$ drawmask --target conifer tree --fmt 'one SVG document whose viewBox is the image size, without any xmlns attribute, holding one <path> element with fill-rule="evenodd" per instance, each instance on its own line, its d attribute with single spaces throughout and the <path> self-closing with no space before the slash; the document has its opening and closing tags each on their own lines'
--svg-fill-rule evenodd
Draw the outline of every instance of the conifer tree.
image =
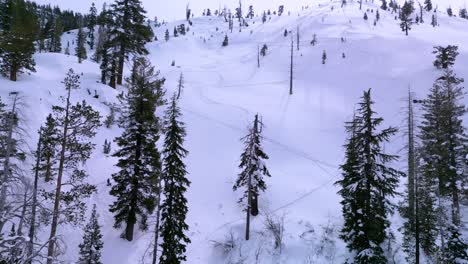
<svg viewBox="0 0 468 264">
<path fill-rule="evenodd" d="M 32 10 L 28 10 L 24 1 L 22 0 L 8 0 L 9 5 L 6 11 L 10 13 L 3 15 L 9 17 L 9 22 L 2 22 L 9 24 L 2 26 L 6 29 L 0 30 L 0 73 L 8 78 L 12 81 L 17 81 L 18 74 L 27 71 L 35 72 L 35 62 L 33 58 L 33 55 L 35 51 L 34 43 L 37 33 L 36 26 L 37 20 L 36 16 Z"/>
<path fill-rule="evenodd" d="M 170 38 L 169 31 L 170 30 L 166 29 L 165 34 L 165 41 L 167 42 L 169 39 Z"/>
<path fill-rule="evenodd" d="M 436 55 L 436 59 L 434 61 L 434 66 L 438 69 L 447 69 L 452 67 L 455 63 L 456 59 L 459 54 L 458 50 L 458 46 L 450 45 L 446 47 L 438 46 L 434 47 L 433 55 L 434 54 Z"/>
<path fill-rule="evenodd" d="M 102 236 L 100 229 L 99 221 L 98 220 L 99 216 L 96 210 L 96 205 L 94 205 L 92 211 L 89 221 L 86 225 L 84 229 L 84 233 L 82 242 L 79 246 L 79 251 L 80 257 L 78 263 L 81 264 L 101 264 L 101 251 L 103 247 Z"/>
<path fill-rule="evenodd" d="M 247 18 L 253 19 L 255 15 L 254 12 L 252 4 L 251 6 L 250 4 L 249 9 L 247 14 Z"/>
<path fill-rule="evenodd" d="M 97 10 L 95 6 L 94 2 L 93 2 L 90 8 L 90 10 L 88 16 L 88 26 L 87 24 L 88 32 L 88 36 L 89 40 L 88 43 L 90 47 L 91 50 L 93 50 L 95 45 L 95 36 L 94 31 L 95 33 L 95 27 L 97 23 Z"/>
<path fill-rule="evenodd" d="M 225 37 L 223 41 L 222 46 L 225 47 L 229 45 L 229 40 L 227 35 L 225 35 Z"/>
<path fill-rule="evenodd" d="M 424 3 L 424 9 L 428 12 L 432 10 L 433 9 L 432 2 L 431 0 L 425 0 Z"/>
<path fill-rule="evenodd" d="M 353 120 L 346 125 L 346 129 L 349 135 L 348 143 L 346 145 L 346 162 L 340 167 L 343 171 L 343 178 L 336 183 L 341 187 L 339 193 L 342 197 L 342 210 L 345 221 L 344 226 L 341 232 L 341 237 L 347 244 L 348 249 L 353 252 L 354 260 L 349 260 L 353 263 L 387 263 L 381 244 L 386 240 L 390 223 L 387 216 L 392 212 L 393 205 L 389 199 L 395 195 L 399 179 L 403 174 L 387 165 L 398 158 L 397 156 L 385 154 L 382 149 L 382 144 L 389 141 L 391 136 L 396 133 L 397 129 L 391 127 L 377 132 L 378 126 L 382 125 L 383 119 L 375 116 L 375 112 L 372 110 L 371 89 L 364 93 L 358 109 Z"/>
<path fill-rule="evenodd" d="M 65 223 L 78 224 L 83 220 L 86 203 L 84 199 L 90 196 L 95 190 L 95 186 L 86 183 L 87 174 L 82 168 L 83 164 L 88 160 L 95 146 L 89 139 L 95 136 L 97 128 L 100 126 L 100 115 L 95 110 L 84 101 L 72 105 L 71 96 L 73 90 L 79 89 L 80 85 L 79 77 L 71 68 L 63 81 L 67 95 L 64 99 L 64 106 L 53 106 L 53 115 L 57 125 L 58 133 L 57 141 L 59 142 L 57 155 L 58 165 L 55 190 L 51 192 L 44 192 L 45 200 L 50 200 L 53 204 L 52 217 L 47 256 L 47 264 L 52 264 L 56 257 L 56 247 L 57 233 L 59 224 Z M 69 186 L 65 189 L 62 189 L 64 186 Z"/>
<path fill-rule="evenodd" d="M 468 17 L 468 13 L 466 8 L 462 8 L 461 10 L 460 8 L 459 14 L 460 18 L 467 19 Z"/>
<path fill-rule="evenodd" d="M 86 42 L 86 37 L 82 27 L 82 25 L 80 22 L 80 26 L 78 30 L 76 41 L 75 55 L 78 57 L 78 61 L 80 64 L 83 60 L 87 59 L 87 54 L 85 46 Z"/>
<path fill-rule="evenodd" d="M 115 140 L 119 149 L 112 155 L 118 158 L 117 166 L 121 170 L 112 175 L 114 182 L 110 194 L 116 197 L 116 201 L 110 206 L 110 211 L 114 214 L 115 222 L 114 227 L 119 228 L 125 223 L 124 238 L 129 241 L 133 240 L 134 227 L 138 222 L 140 229 L 144 230 L 148 229 L 147 216 L 152 213 L 156 206 L 157 189 L 156 184 L 161 173 L 160 154 L 156 145 L 160 135 L 160 126 L 158 118 L 155 113 L 158 107 L 164 103 L 163 99 L 164 91 L 162 87 L 165 80 L 158 78 L 158 74 L 146 59 L 140 58 L 135 60 L 132 75 L 127 79 L 128 85 L 128 92 L 123 98 L 124 109 L 119 126 L 124 130 L 121 136 Z"/>
<path fill-rule="evenodd" d="M 53 23 L 53 25 L 51 29 L 49 50 L 50 52 L 59 53 L 62 51 L 61 40 L 61 39 L 63 32 L 63 25 L 61 20 L 60 17 L 55 17 Z"/>
<path fill-rule="evenodd" d="M 264 160 L 270 159 L 269 158 L 261 146 L 262 140 L 261 134 L 263 125 L 258 119 L 258 115 L 256 115 L 253 126 L 249 130 L 247 135 L 243 138 L 244 144 L 244 150 L 241 156 L 241 161 L 239 167 L 242 170 L 237 179 L 232 189 L 235 191 L 240 188 L 245 188 L 244 195 L 240 198 L 239 203 L 242 203 L 246 198 L 248 201 L 247 212 L 254 216 L 258 215 L 259 211 L 258 202 L 258 198 L 261 191 L 264 192 L 267 188 L 264 177 L 271 177 Z"/>
<path fill-rule="evenodd" d="M 264 24 L 267 20 L 267 16 L 265 10 L 262 15 L 262 23 Z"/>
<path fill-rule="evenodd" d="M 327 56 L 325 49 L 322 54 L 322 64 L 326 64 Z"/>
<path fill-rule="evenodd" d="M 186 133 L 184 123 L 180 121 L 181 113 L 177 103 L 176 94 L 172 98 L 169 108 L 165 114 L 164 126 L 165 128 L 165 135 L 163 155 L 163 192 L 165 199 L 161 205 L 161 225 L 160 230 L 162 238 L 160 264 L 177 264 L 186 261 L 186 247 L 190 240 L 185 233 L 189 228 L 186 222 L 186 217 L 188 210 L 185 193 L 190 185 L 190 181 L 186 177 L 187 172 L 183 159 L 187 156 L 188 152 L 183 146 L 184 140 Z"/>
<path fill-rule="evenodd" d="M 447 12 L 448 16 L 452 17 L 453 15 L 453 11 L 450 5 L 447 9 Z"/>
<path fill-rule="evenodd" d="M 405 1 L 400 13 L 400 17 L 401 23 L 400 21 L 400 26 L 403 32 L 408 36 L 408 31 L 411 30 L 411 26 L 413 22 L 411 15 L 414 9 L 411 2 L 409 2 Z"/>
<path fill-rule="evenodd" d="M 129 54 L 146 55 L 148 52 L 144 45 L 151 40 L 151 33 L 149 28 L 145 23 L 145 11 L 140 0 L 116 0 L 114 4 L 111 5 L 112 9 L 112 15 L 114 18 L 114 22 L 109 33 L 112 46 L 115 47 L 115 56 L 117 60 L 116 71 L 116 84 L 121 85 L 123 80 L 124 61 L 128 59 Z"/>
<path fill-rule="evenodd" d="M 39 164 L 39 168 L 40 176 L 44 178 L 45 182 L 48 182 L 55 179 L 56 172 L 53 168 L 56 164 L 56 154 L 57 152 L 56 147 L 58 143 L 58 130 L 56 121 L 50 113 L 46 120 L 46 122 L 40 134 L 41 138 L 41 143 Z"/>
<path fill-rule="evenodd" d="M 383 10 L 387 10 L 388 9 L 387 2 L 386 0 L 381 0 L 382 2 L 381 9 Z"/>
<path fill-rule="evenodd" d="M 468 245 L 464 240 L 458 229 L 458 227 L 453 225 L 449 225 L 448 231 L 448 235 L 447 248 L 444 255 L 444 260 L 447 263 L 468 263 L 468 255 L 467 251 Z"/>
</svg>

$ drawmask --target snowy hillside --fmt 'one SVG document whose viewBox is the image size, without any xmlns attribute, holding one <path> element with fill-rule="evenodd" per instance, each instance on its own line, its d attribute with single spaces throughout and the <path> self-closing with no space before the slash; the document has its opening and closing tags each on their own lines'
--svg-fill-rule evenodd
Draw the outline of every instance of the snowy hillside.
<svg viewBox="0 0 468 264">
<path fill-rule="evenodd" d="M 430 14 L 425 14 L 426 23 L 414 26 L 406 37 L 393 13 L 380 10 L 380 19 L 374 27 L 375 12 L 381 4 L 364 4 L 362 12 L 356 2 L 341 8 L 341 1 L 315 1 L 306 9 L 272 17 L 262 24 L 261 15 L 247 21 L 249 25 L 240 32 L 236 22 L 232 34 L 222 17 L 195 17 L 186 35 L 175 38 L 172 34 L 174 27 L 186 21 L 178 21 L 153 29 L 158 40 L 147 45 L 151 62 L 166 80 L 165 87 L 168 97 L 176 91 L 179 75 L 183 73 L 185 81 L 180 103 L 187 130 L 186 148 L 189 152 L 186 162 L 191 184 L 187 196 L 189 203 L 188 219 L 190 243 L 187 263 L 198 264 L 241 263 L 285 263 L 342 263 L 347 255 L 345 245 L 337 236 L 342 223 L 340 199 L 334 184 L 340 177 L 339 165 L 343 163 L 345 138 L 344 122 L 349 121 L 364 90 L 371 88 L 376 112 L 385 119 L 384 126 L 404 127 L 404 100 L 410 86 L 419 98 L 425 97 L 438 75 L 433 65 L 433 47 L 437 45 L 458 45 L 460 54 L 454 69 L 460 77 L 468 79 L 468 20 L 445 15 L 445 9 L 438 14 L 438 28 L 430 25 Z M 109 112 L 108 103 L 118 103 L 117 96 L 124 87 L 115 90 L 100 83 L 100 66 L 88 59 L 79 65 L 76 57 L 63 54 L 43 53 L 35 56 L 37 73 L 21 76 L 17 83 L 0 77 L 0 95 L 5 102 L 10 91 L 19 91 L 25 105 L 23 111 L 30 149 L 37 143 L 37 131 L 54 105 L 66 93 L 61 82 L 70 67 L 81 74 L 81 89 L 72 93 L 72 101 L 86 100 L 105 117 Z M 104 238 L 103 263 L 139 263 L 152 240 L 152 232 L 137 231 L 135 240 L 131 243 L 120 238 L 121 231 L 113 228 L 113 216 L 107 208 L 112 201 L 106 181 L 116 170 L 116 159 L 102 153 L 103 143 L 120 135 L 122 131 L 115 126 L 110 130 L 102 126 L 93 141 L 97 146 L 86 166 L 92 183 L 99 187 L 88 203 L 97 205 Z M 260 215 L 253 218 L 252 240 L 244 242 L 245 214 L 237 202 L 242 192 L 233 192 L 232 187 L 239 171 L 239 159 L 243 146 L 241 140 L 258 112 L 264 124 L 264 148 L 270 159 L 266 162 L 272 177 L 267 179 L 268 190 L 260 195 Z M 76 261 L 82 232 L 79 228 L 61 226 L 58 231 L 68 243 L 62 258 L 66 264 Z M 266 215 L 284 219 L 284 248 L 278 254 L 264 226 Z M 402 160 L 394 166 L 404 170 L 403 134 L 399 133 L 386 148 L 387 152 L 402 155 Z M 223 242 L 232 232 L 237 242 L 234 252 L 224 255 L 221 249 L 214 247 L 214 241 Z M 289 95 L 290 83 L 291 35 L 294 39 L 293 95 Z M 392 225 L 397 241 L 401 241 L 401 219 L 397 214 L 392 217 Z M 76 31 L 62 37 L 63 48 L 70 42 L 72 51 Z M 257 64 L 257 47 L 268 46 L 267 56 L 260 56 L 260 68 Z M 406 263 L 401 249 L 396 255 L 396 263 Z M 462 220 L 468 225 L 468 210 L 464 208 Z M 296 32 L 299 27 L 300 37 L 299 51 L 296 45 Z M 227 48 L 221 45 L 226 34 L 230 38 Z M 166 29 L 171 33 L 169 41 L 163 40 Z M 325 251 L 320 253 L 320 243 L 328 243 Z M 49 227 L 42 227 L 43 237 L 48 235 Z M 327 55 L 326 64 L 321 64 L 324 50 Z M 310 45 L 315 33 L 318 44 Z M 32 159 L 24 167 L 32 168 Z M 464 4 L 453 2 L 453 8 Z M 363 20 L 366 9 L 369 20 Z M 285 37 L 284 30 L 292 31 Z M 401 191 L 406 179 L 402 178 Z M 94 52 L 88 50 L 88 58 Z M 255 255 L 262 256 L 258 262 Z M 94 99 L 95 90 L 99 97 Z"/>
</svg>

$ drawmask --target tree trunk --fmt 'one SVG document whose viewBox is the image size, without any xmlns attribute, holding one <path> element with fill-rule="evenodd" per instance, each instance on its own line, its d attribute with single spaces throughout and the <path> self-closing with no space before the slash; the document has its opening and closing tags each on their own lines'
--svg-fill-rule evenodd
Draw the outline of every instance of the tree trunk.
<svg viewBox="0 0 468 264">
<path fill-rule="evenodd" d="M 125 232 L 125 236 L 126 240 L 131 241 L 133 240 L 134 229 L 134 225 L 136 225 L 132 222 L 127 222 Z"/>
<path fill-rule="evenodd" d="M 252 192 L 251 205 L 251 215 L 253 216 L 257 216 L 259 214 L 258 203 L 258 194 L 254 192 Z"/>
<path fill-rule="evenodd" d="M 16 107 L 17 93 L 14 93 L 15 97 L 13 103 L 12 111 L 8 115 L 8 128 L 7 126 L 8 133 L 6 141 L 6 147 L 5 158 L 3 168 L 3 176 L 1 180 L 0 208 L 0 212 L 4 212 L 6 204 L 7 194 L 7 190 L 10 173 L 10 157 L 13 151 L 13 127 L 14 123 L 13 119 L 16 112 Z M 0 233 L 2 232 L 5 222 L 6 224 L 6 219 L 0 218 Z"/>
<path fill-rule="evenodd" d="M 31 217 L 29 231 L 29 240 L 27 250 L 27 254 L 28 260 L 27 258 L 26 264 L 31 264 L 33 260 L 34 243 L 35 233 L 36 218 L 37 196 L 38 182 L 39 174 L 40 152 L 42 141 L 42 137 L 40 131 L 39 134 L 39 139 L 37 148 L 37 152 L 34 181 L 32 197 L 31 212 Z"/>
<path fill-rule="evenodd" d="M 51 233 L 50 231 L 48 250 L 47 257 L 47 264 L 52 264 L 54 260 L 54 255 L 56 235 L 59 215 L 59 208 L 61 196 L 62 179 L 64 168 L 65 157 L 67 141 L 68 133 L 69 119 L 70 97 L 72 88 L 68 87 L 68 94 L 66 102 L 65 115 L 64 128 L 62 137 L 61 142 L 61 150 L 60 155 L 59 168 L 57 176 L 57 181 L 55 197 L 53 212 L 53 217 L 51 225 Z"/>
<path fill-rule="evenodd" d="M 453 188 L 452 186 L 452 221 L 454 225 L 459 226 L 460 226 L 460 217 L 459 198 L 458 189 L 455 181 L 452 184 Z"/>
<path fill-rule="evenodd" d="M 10 80 L 13 81 L 17 81 L 17 72 L 15 68 L 13 66 L 10 72 Z"/>
<path fill-rule="evenodd" d="M 22 208 L 20 220 L 18 224 L 17 234 L 18 236 L 22 236 L 23 231 L 22 233 L 23 226 L 25 219 L 27 209 L 28 191 L 30 189 L 26 188 L 25 189 L 25 190 L 23 198 L 23 208 Z"/>
<path fill-rule="evenodd" d="M 123 44 L 121 45 L 121 49 L 119 52 L 119 58 L 117 70 L 118 70 L 117 77 L 117 83 L 118 85 L 122 85 L 123 81 L 123 76 L 125 57 L 125 45 Z"/>
<path fill-rule="evenodd" d="M 116 64 L 115 57 L 112 61 L 111 71 L 109 85 L 113 88 L 115 89 L 116 87 Z"/>
<path fill-rule="evenodd" d="M 161 201 L 161 179 L 159 179 L 158 182 L 158 193 L 157 200 L 158 200 L 156 216 L 155 235 L 154 247 L 153 251 L 153 255 L 152 264 L 156 264 L 157 262 L 157 252 L 159 241 L 159 237 L 160 217 L 160 213 L 161 205 L 160 207 Z"/>
</svg>

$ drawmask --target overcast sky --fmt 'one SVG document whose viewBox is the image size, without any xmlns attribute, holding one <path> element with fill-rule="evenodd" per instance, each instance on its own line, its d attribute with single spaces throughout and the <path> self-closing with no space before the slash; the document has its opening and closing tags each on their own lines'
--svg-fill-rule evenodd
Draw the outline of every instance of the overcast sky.
<svg viewBox="0 0 468 264">
<path fill-rule="evenodd" d="M 153 18 L 157 15 L 160 19 L 164 19 L 170 21 L 184 18 L 185 14 L 185 7 L 188 1 L 192 9 L 196 15 L 200 15 L 205 8 L 217 9 L 220 5 L 222 8 L 225 4 L 229 7 L 233 7 L 238 5 L 238 0 L 155 0 L 142 0 L 144 6 L 148 13 L 148 17 Z M 243 6 L 246 6 L 253 5 L 255 10 L 272 9 L 276 9 L 280 4 L 284 4 L 286 10 L 298 10 L 299 7 L 308 3 L 320 2 L 316 0 L 311 0 L 307 1 L 303 0 L 242 0 Z M 53 5 L 57 5 L 63 8 L 70 9 L 81 12 L 88 12 L 91 3 L 94 2 L 100 11 L 103 2 L 112 3 L 112 0 L 33 0 L 39 3 L 49 3 Z"/>
</svg>

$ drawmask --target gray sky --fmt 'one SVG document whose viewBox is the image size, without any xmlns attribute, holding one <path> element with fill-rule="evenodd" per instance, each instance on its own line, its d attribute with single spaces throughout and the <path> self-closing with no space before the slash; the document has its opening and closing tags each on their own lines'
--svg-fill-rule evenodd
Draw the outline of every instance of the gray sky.
<svg viewBox="0 0 468 264">
<path fill-rule="evenodd" d="M 192 9 L 195 13 L 198 17 L 205 8 L 217 9 L 220 5 L 222 7 L 226 5 L 231 8 L 238 5 L 238 0 L 155 0 L 142 0 L 144 6 L 148 13 L 148 17 L 153 18 L 157 15 L 160 19 L 164 19 L 170 21 L 184 18 L 185 14 L 185 7 L 188 1 Z M 314 0 L 305 1 L 307 0 L 242 0 L 243 7 L 245 6 L 244 10 L 250 5 L 254 5 L 254 10 L 260 11 L 266 9 L 276 9 L 280 4 L 284 4 L 286 10 L 297 10 L 300 6 L 320 1 Z M 81 12 L 88 12 L 91 3 L 94 2 L 100 11 L 103 2 L 112 3 L 112 0 L 33 0 L 39 3 L 49 3 L 53 5 L 57 5 L 63 8 Z"/>
</svg>

